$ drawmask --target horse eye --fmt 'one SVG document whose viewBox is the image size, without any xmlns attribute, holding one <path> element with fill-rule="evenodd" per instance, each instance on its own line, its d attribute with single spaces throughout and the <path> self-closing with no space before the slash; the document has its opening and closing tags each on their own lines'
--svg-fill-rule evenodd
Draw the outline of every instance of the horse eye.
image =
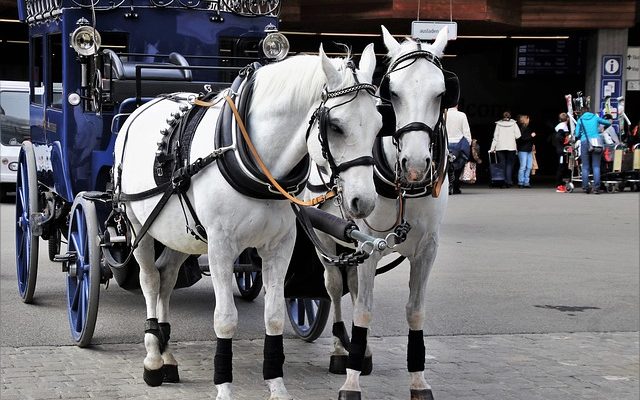
<svg viewBox="0 0 640 400">
<path fill-rule="evenodd" d="M 342 129 L 338 126 L 334 124 L 330 124 L 329 127 L 331 130 L 338 134 L 343 134 L 343 133 Z"/>
</svg>

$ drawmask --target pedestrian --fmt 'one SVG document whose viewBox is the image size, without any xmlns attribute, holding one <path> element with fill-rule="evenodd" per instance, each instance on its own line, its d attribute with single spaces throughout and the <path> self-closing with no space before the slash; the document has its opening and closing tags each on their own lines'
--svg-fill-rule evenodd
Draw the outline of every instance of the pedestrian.
<svg viewBox="0 0 640 400">
<path fill-rule="evenodd" d="M 581 154 L 580 158 L 582 163 L 582 189 L 587 194 L 592 192 L 596 194 L 600 194 L 600 167 L 603 144 L 603 140 L 599 130 L 599 125 L 610 126 L 611 122 L 605 119 L 601 118 L 590 112 L 587 107 L 582 107 L 582 116 L 578 119 L 575 130 L 575 134 L 576 140 L 580 140 L 580 144 Z M 589 186 L 589 176 L 592 170 L 593 173 L 594 187 Z"/>
<path fill-rule="evenodd" d="M 519 161 L 518 180 L 518 188 L 531 188 L 530 179 L 533 162 L 533 152 L 534 140 L 536 133 L 532 131 L 530 124 L 530 117 L 527 115 L 520 115 L 518 118 L 518 123 L 521 135 L 516 141 Z"/>
<path fill-rule="evenodd" d="M 570 132 L 568 123 L 569 115 L 563 112 L 559 114 L 559 123 L 554 127 L 555 133 L 553 139 L 553 143 L 557 156 L 558 164 L 555 181 L 556 185 L 556 192 L 561 193 L 566 193 L 566 189 L 564 181 L 564 177 L 567 169 L 564 157 L 564 149 Z"/>
<path fill-rule="evenodd" d="M 512 177 L 517 148 L 516 141 L 521 135 L 520 130 L 515 120 L 511 119 L 511 112 L 505 111 L 502 116 L 501 120 L 495 122 L 495 128 L 492 143 L 490 149 L 491 152 L 497 152 L 498 162 L 504 168 L 505 180 L 504 187 L 510 188 L 513 183 Z"/>
<path fill-rule="evenodd" d="M 470 147 L 472 139 L 469 125 L 467 117 L 465 113 L 458 110 L 458 105 L 448 109 L 446 115 L 446 126 L 448 138 L 449 152 L 455 157 L 451 163 L 450 184 L 450 194 L 460 194 L 460 175 L 466 163 L 470 157 Z"/>
</svg>

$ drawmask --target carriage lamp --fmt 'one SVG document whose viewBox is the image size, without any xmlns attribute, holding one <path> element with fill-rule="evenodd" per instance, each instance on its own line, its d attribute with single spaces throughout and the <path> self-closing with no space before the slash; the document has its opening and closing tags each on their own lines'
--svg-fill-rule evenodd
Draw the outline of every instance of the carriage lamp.
<svg viewBox="0 0 640 400">
<path fill-rule="evenodd" d="M 68 95 L 68 103 L 73 106 L 76 106 L 80 104 L 81 100 L 81 98 L 79 94 L 74 92 Z"/>
<path fill-rule="evenodd" d="M 81 56 L 91 56 L 96 54 L 101 44 L 101 37 L 99 32 L 92 27 L 87 25 L 81 25 L 70 34 L 70 39 L 71 47 Z"/>
<path fill-rule="evenodd" d="M 290 47 L 288 39 L 282 34 L 278 32 L 270 31 L 266 31 L 269 32 L 262 42 L 262 50 L 264 54 L 267 58 L 273 59 L 279 61 L 283 59 L 287 56 Z"/>
</svg>

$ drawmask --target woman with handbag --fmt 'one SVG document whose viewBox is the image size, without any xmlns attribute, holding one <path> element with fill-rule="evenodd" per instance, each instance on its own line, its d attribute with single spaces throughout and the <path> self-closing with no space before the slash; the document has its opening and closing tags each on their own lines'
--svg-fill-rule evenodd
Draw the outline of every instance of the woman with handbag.
<svg viewBox="0 0 640 400">
<path fill-rule="evenodd" d="M 599 125 L 610 126 L 611 122 L 596 115 L 590 112 L 587 107 L 582 107 L 582 116 L 578 119 L 575 130 L 575 134 L 576 140 L 580 140 L 582 171 L 582 187 L 584 192 L 588 194 L 592 191 L 596 194 L 600 194 L 600 167 L 602 151 L 603 151 L 604 141 L 599 131 Z M 592 189 L 589 185 L 589 175 L 593 169 L 593 173 L 594 185 Z"/>
<path fill-rule="evenodd" d="M 510 188 L 512 184 L 512 175 L 517 148 L 516 141 L 521 135 L 520 130 L 515 120 L 511 119 L 511 113 L 507 111 L 503 113 L 503 118 L 495 123 L 495 128 L 490 150 L 491 153 L 497 153 L 498 163 L 502 165 L 504 169 L 505 181 L 504 187 Z"/>
</svg>

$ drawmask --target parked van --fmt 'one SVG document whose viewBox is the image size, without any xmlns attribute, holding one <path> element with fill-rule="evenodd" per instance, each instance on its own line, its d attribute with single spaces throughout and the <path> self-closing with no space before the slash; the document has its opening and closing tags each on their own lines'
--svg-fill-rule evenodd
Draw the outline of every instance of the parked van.
<svg viewBox="0 0 640 400">
<path fill-rule="evenodd" d="M 21 144 L 25 139 L 29 139 L 30 135 L 29 118 L 29 82 L 9 81 L 0 81 L 0 199 L 6 199 L 7 193 L 15 191 L 18 166 L 18 160 Z"/>
</svg>

